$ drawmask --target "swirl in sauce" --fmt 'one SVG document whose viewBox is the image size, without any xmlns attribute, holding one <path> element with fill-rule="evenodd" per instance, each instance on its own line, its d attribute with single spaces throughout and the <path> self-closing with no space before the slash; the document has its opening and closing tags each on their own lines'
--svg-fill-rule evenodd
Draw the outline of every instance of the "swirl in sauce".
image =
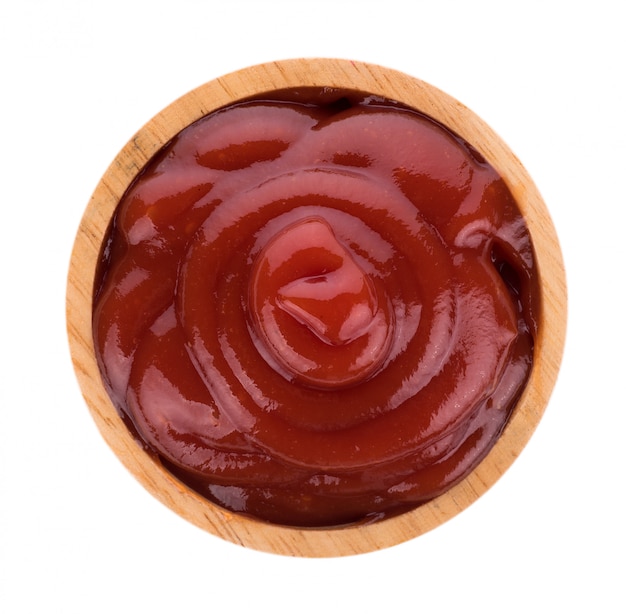
<svg viewBox="0 0 626 614">
<path fill-rule="evenodd" d="M 184 483 L 223 507 L 275 523 L 303 526 L 327 526 L 373 519 L 407 510 L 439 495 L 468 475 L 488 452 L 504 428 L 529 375 L 536 332 L 536 274 L 532 247 L 525 223 L 505 183 L 485 160 L 460 138 L 426 116 L 391 101 L 354 92 L 293 90 L 268 98 L 243 101 L 212 113 L 183 130 L 146 166 L 120 201 L 105 241 L 94 296 L 93 332 L 99 365 L 110 397 L 143 446 Z"/>
</svg>

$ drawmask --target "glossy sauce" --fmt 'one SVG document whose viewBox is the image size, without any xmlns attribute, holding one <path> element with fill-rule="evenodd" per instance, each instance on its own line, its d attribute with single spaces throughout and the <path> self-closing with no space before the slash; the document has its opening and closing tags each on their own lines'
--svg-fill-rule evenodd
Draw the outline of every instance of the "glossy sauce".
<svg viewBox="0 0 626 614">
<path fill-rule="evenodd" d="M 276 523 L 304 526 L 327 526 L 375 519 L 414 507 L 444 492 L 472 471 L 493 445 L 506 424 L 531 370 L 537 315 L 536 273 L 531 242 L 523 219 L 502 179 L 470 146 L 433 120 L 391 101 L 353 92 L 294 90 L 266 99 L 244 101 L 210 114 L 182 131 L 148 164 L 119 203 L 105 243 L 94 296 L 93 332 L 102 377 L 113 401 L 141 443 L 181 480 L 222 507 Z"/>
</svg>

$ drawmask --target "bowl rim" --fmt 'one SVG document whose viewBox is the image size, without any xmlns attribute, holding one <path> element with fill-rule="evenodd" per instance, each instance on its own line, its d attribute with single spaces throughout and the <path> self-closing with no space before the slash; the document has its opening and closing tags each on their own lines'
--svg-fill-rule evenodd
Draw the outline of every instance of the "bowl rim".
<svg viewBox="0 0 626 614">
<path fill-rule="evenodd" d="M 70 259 L 66 295 L 66 325 L 72 363 L 83 396 L 102 437 L 127 469 L 155 497 L 186 520 L 220 538 L 255 550 L 292 556 L 323 557 L 359 554 L 389 547 L 417 537 L 441 525 L 471 505 L 503 475 L 524 448 L 541 419 L 557 379 L 564 348 L 567 316 L 567 291 L 563 259 L 556 231 L 541 195 L 525 168 L 500 137 L 479 117 L 454 98 L 426 82 L 391 68 L 353 60 L 329 58 L 300 58 L 257 64 L 225 75 L 204 84 L 181 96 L 151 119 L 125 145 L 103 175 L 89 201 L 79 225 Z M 230 512 L 202 498 L 171 475 L 138 445 L 111 403 L 102 382 L 95 356 L 91 330 L 92 292 L 102 241 L 115 207 L 134 178 L 157 151 L 186 126 L 230 102 L 284 88 L 309 86 L 355 89 L 398 100 L 444 124 L 466 140 L 490 162 L 507 183 L 527 223 L 535 249 L 540 285 L 540 317 L 533 368 L 527 385 L 498 441 L 477 468 L 463 481 L 435 499 L 411 511 L 373 523 L 330 528 L 298 528 L 273 525 Z"/>
</svg>

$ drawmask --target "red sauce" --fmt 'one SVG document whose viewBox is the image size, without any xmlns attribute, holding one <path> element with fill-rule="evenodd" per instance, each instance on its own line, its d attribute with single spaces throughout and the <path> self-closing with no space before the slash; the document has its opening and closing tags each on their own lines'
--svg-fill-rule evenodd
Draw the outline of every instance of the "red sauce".
<svg viewBox="0 0 626 614">
<path fill-rule="evenodd" d="M 379 518 L 417 506 L 447 490 L 473 470 L 499 437 L 527 380 L 531 366 L 536 323 L 536 275 L 531 242 L 523 219 L 504 181 L 480 155 L 449 130 L 417 112 L 387 100 L 351 92 L 293 90 L 268 99 L 243 101 L 208 115 L 182 131 L 145 168 L 121 200 L 107 236 L 95 290 L 93 326 L 96 350 L 104 382 L 113 401 L 142 444 L 183 482 L 225 508 L 276 523 L 305 526 L 327 526 Z"/>
</svg>

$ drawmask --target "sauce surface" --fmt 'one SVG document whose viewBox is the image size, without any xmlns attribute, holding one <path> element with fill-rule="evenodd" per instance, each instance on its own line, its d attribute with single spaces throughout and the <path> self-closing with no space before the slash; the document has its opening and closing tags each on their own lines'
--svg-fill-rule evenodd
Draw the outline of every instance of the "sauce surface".
<svg viewBox="0 0 626 614">
<path fill-rule="evenodd" d="M 409 509 L 441 494 L 470 473 L 500 437 L 531 370 L 537 315 L 537 283 L 532 246 L 525 223 L 505 183 L 481 156 L 453 133 L 424 115 L 388 100 L 355 92 L 291 90 L 269 98 L 243 101 L 212 113 L 183 130 L 146 166 L 119 203 L 104 244 L 94 295 L 93 332 L 99 366 L 110 397 L 137 438 L 173 474 L 207 498 L 228 509 L 275 523 L 300 526 L 326 526 L 372 520 Z"/>
</svg>

